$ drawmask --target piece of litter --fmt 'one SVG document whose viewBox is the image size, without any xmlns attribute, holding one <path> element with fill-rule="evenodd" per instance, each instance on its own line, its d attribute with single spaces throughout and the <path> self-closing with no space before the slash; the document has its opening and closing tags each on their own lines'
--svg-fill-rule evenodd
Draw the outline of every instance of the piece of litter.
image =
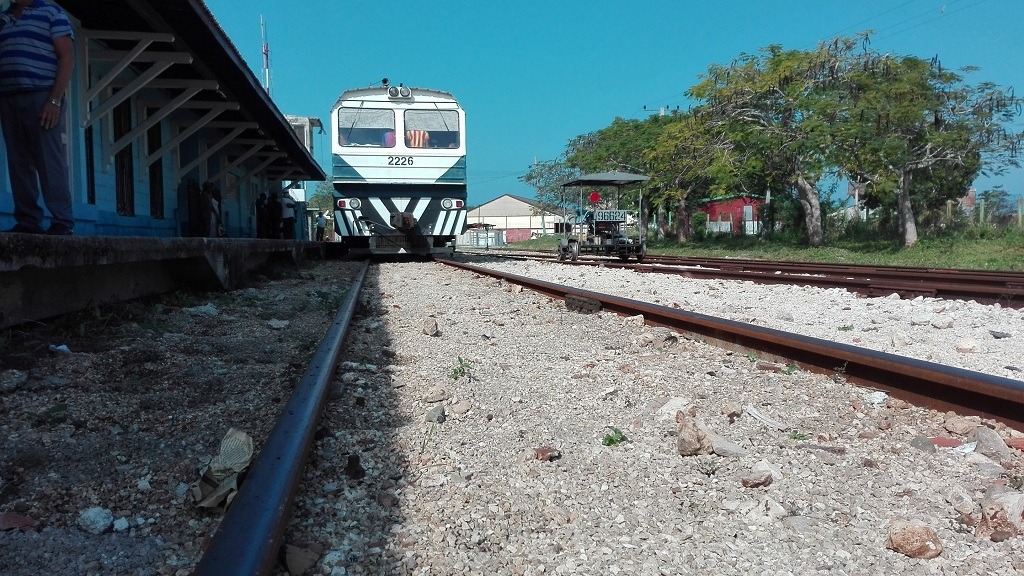
<svg viewBox="0 0 1024 576">
<path fill-rule="evenodd" d="M 62 353 L 70 353 L 70 350 L 67 345 L 49 345 L 49 351 L 53 352 Z"/>
<path fill-rule="evenodd" d="M 959 446 L 952 448 L 952 452 L 953 451 L 966 454 L 969 453 L 974 452 L 977 446 L 977 442 L 971 442 L 969 443 L 965 443 Z"/>
<path fill-rule="evenodd" d="M 780 430 L 788 430 L 791 428 L 785 424 L 767 417 L 752 405 L 749 404 L 744 407 L 746 413 L 770 427 Z"/>
<path fill-rule="evenodd" d="M 238 476 L 249 464 L 253 456 L 253 442 L 250 436 L 241 430 L 230 428 L 222 440 L 219 454 L 211 459 L 209 463 L 200 471 L 200 479 L 191 485 L 190 489 L 193 499 L 199 507 L 214 508 L 223 503 L 225 508 L 229 505 L 238 489 Z"/>
</svg>

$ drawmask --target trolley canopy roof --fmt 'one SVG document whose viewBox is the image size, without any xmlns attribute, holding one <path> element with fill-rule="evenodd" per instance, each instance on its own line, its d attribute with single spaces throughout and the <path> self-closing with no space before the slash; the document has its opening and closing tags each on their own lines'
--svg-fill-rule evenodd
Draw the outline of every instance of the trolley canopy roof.
<svg viewBox="0 0 1024 576">
<path fill-rule="evenodd" d="M 575 179 L 561 184 L 562 187 L 577 186 L 615 186 L 619 187 L 630 184 L 650 180 L 647 176 L 636 174 L 612 171 L 614 172 L 606 172 L 587 174 Z"/>
</svg>

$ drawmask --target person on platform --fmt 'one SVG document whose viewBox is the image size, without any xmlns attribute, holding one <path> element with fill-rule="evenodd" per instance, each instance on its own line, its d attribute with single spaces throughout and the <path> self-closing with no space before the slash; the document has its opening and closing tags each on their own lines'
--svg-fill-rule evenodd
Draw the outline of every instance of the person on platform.
<svg viewBox="0 0 1024 576">
<path fill-rule="evenodd" d="M 295 240 L 296 204 L 289 191 L 285 191 L 282 197 L 282 234 L 284 239 L 289 240 Z"/>
<path fill-rule="evenodd" d="M 43 233 L 44 212 L 39 203 L 40 195 L 50 214 L 50 224 L 44 233 L 52 235 L 72 235 L 74 227 L 73 205 L 64 139 L 67 116 L 65 112 L 66 94 L 72 75 L 74 62 L 73 31 L 67 15 L 59 6 L 47 0 L 14 0 L 0 16 L 0 123 L 5 143 L 16 225 L 7 232 Z"/>
</svg>

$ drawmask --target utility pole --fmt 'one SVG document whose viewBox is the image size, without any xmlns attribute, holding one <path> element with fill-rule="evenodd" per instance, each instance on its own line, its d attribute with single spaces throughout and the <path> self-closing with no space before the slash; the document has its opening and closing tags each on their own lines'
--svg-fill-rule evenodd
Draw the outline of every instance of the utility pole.
<svg viewBox="0 0 1024 576">
<path fill-rule="evenodd" d="M 271 93 L 270 78 L 270 55 L 269 44 L 267 38 L 267 26 L 262 14 L 261 17 L 261 26 L 262 46 L 263 62 L 264 84 L 264 88 L 268 95 L 268 97 Z"/>
<path fill-rule="evenodd" d="M 540 201 L 542 225 L 542 230 L 541 235 L 542 237 L 547 235 L 546 222 L 546 209 L 545 204 L 540 197 L 540 179 L 537 173 L 537 167 L 538 163 L 536 155 L 534 158 L 534 172 L 535 186 L 537 189 L 538 200 Z"/>
</svg>

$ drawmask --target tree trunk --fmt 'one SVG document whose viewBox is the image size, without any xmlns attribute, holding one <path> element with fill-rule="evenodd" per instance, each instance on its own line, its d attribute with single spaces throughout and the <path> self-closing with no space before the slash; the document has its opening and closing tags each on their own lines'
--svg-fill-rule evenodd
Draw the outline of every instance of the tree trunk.
<svg viewBox="0 0 1024 576">
<path fill-rule="evenodd" d="M 651 213 L 651 203 L 649 197 L 642 197 L 640 200 L 640 221 L 638 224 L 638 235 L 641 240 L 646 241 L 647 239 L 647 233 L 649 230 L 649 225 Z"/>
<path fill-rule="evenodd" d="M 816 185 L 809 182 L 802 176 L 797 176 L 796 184 L 799 200 L 803 208 L 808 237 L 808 242 L 811 247 L 819 247 L 823 245 L 823 230 L 821 220 L 821 209 L 820 202 Z"/>
<path fill-rule="evenodd" d="M 902 168 L 900 178 L 900 190 L 898 196 L 898 210 L 900 226 L 904 235 L 905 247 L 911 247 L 915 245 L 918 239 L 915 219 L 910 197 L 910 188 L 912 177 L 911 171 L 907 168 Z"/>
<path fill-rule="evenodd" d="M 659 204 L 656 213 L 656 226 L 657 230 L 656 235 L 657 240 L 664 240 L 666 236 L 667 224 L 667 212 L 663 204 Z"/>
<path fill-rule="evenodd" d="M 689 229 L 689 220 L 686 212 L 685 203 L 686 193 L 679 200 L 675 208 L 675 217 L 677 232 L 677 241 L 682 244 L 687 241 Z"/>
</svg>

